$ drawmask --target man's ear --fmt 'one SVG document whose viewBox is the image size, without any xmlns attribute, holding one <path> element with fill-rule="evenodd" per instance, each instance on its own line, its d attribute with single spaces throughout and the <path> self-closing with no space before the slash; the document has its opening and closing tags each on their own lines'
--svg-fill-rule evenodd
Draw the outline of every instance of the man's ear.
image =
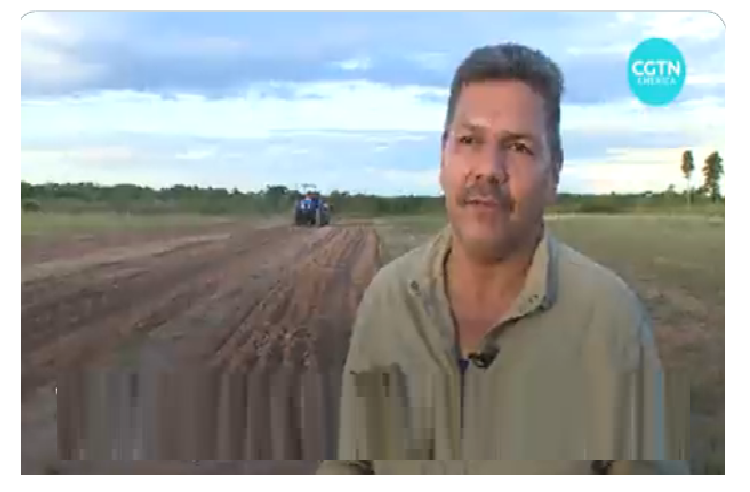
<svg viewBox="0 0 750 492">
<path fill-rule="evenodd" d="M 558 195 L 557 195 L 561 170 L 562 170 L 562 161 L 552 161 L 550 164 L 550 168 L 548 172 L 548 178 L 544 192 L 545 196 L 544 198 L 546 205 L 553 205 L 557 200 Z"/>
<path fill-rule="evenodd" d="M 440 156 L 439 179 L 439 184 L 442 192 L 445 193 L 444 176 L 445 158 L 445 154 L 444 145 L 441 146 Z"/>
</svg>

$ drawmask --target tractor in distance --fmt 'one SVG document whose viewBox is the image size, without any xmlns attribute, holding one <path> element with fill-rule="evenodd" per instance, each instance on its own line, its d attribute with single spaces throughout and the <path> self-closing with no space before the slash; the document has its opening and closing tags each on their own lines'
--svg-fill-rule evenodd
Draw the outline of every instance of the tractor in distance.
<svg viewBox="0 0 750 492">
<path fill-rule="evenodd" d="M 312 190 L 307 190 L 301 197 L 295 200 L 294 211 L 294 225 L 299 226 L 315 226 L 322 227 L 330 224 L 331 212 L 330 207 L 327 201 L 322 197 L 318 191 Z"/>
</svg>

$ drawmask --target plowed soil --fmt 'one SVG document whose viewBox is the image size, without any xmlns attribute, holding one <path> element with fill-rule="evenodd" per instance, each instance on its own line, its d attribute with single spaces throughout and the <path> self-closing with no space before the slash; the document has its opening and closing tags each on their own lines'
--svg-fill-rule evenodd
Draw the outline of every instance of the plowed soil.
<svg viewBox="0 0 750 492">
<path fill-rule="evenodd" d="M 61 243 L 58 254 L 49 246 L 24 253 L 22 289 L 22 359 L 23 456 L 24 472 L 91 473 L 296 473 L 310 470 L 315 461 L 330 457 L 334 451 L 339 378 L 348 345 L 349 332 L 360 296 L 381 264 L 379 242 L 374 230 L 364 225 L 313 228 L 230 226 L 189 233 L 103 243 L 97 248 L 93 239 L 80 249 Z M 288 464 L 262 460 L 303 460 Z"/>
</svg>

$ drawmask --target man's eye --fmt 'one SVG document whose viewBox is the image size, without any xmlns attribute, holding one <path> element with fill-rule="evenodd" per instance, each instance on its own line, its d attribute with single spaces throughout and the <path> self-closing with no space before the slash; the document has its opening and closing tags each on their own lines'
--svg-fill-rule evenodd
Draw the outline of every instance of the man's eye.
<svg viewBox="0 0 750 492">
<path fill-rule="evenodd" d="M 531 149 L 525 143 L 521 142 L 514 142 L 511 144 L 511 148 L 515 151 L 523 153 L 529 155 L 533 155 L 533 153 Z"/>
<path fill-rule="evenodd" d="M 476 143 L 476 139 L 472 136 L 461 136 L 458 138 L 458 142 L 463 145 L 472 145 Z"/>
</svg>

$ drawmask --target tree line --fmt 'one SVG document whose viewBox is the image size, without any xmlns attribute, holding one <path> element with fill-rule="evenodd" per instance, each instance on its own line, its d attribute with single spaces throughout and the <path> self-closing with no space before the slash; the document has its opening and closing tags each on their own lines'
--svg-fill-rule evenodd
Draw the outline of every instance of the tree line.
<svg viewBox="0 0 750 492">
<path fill-rule="evenodd" d="M 129 184 L 103 186 L 91 183 L 57 183 L 35 184 L 22 181 L 22 209 L 27 212 L 63 212 L 72 213 L 95 212 L 111 212 L 137 214 L 190 213 L 212 215 L 266 215 L 291 212 L 294 200 L 300 196 L 298 192 L 281 185 L 269 186 L 263 191 L 243 192 L 235 189 L 207 188 L 179 185 L 164 190 Z M 550 210 L 554 213 L 614 213 L 656 211 L 677 211 L 686 209 L 686 192 L 676 192 L 673 185 L 665 191 L 622 194 L 583 194 L 561 193 L 555 206 Z M 444 212 L 444 198 L 440 196 L 407 196 L 387 197 L 363 194 L 353 194 L 346 191 L 334 191 L 326 197 L 336 215 L 362 216 L 412 215 L 417 214 L 438 214 Z M 724 213 L 716 205 L 723 205 L 723 198 L 714 199 L 711 195 L 693 192 L 690 201 L 690 209 L 695 212 L 705 209 L 715 213 Z"/>
<path fill-rule="evenodd" d="M 260 191 L 242 191 L 235 189 L 181 185 L 158 189 L 134 184 L 122 184 L 106 186 L 88 182 L 80 183 L 52 183 L 34 184 L 22 181 L 21 197 L 23 210 L 29 212 L 44 211 L 67 212 L 111 212 L 141 214 L 182 213 L 193 213 L 214 215 L 233 214 L 273 214 L 292 211 L 294 201 L 302 196 L 301 192 L 282 185 L 271 185 Z M 336 190 L 325 197 L 335 211 L 342 211 L 351 215 L 412 214 L 439 212 L 443 202 L 438 196 L 417 196 L 383 197 Z"/>
<path fill-rule="evenodd" d="M 214 215 L 291 213 L 294 201 L 301 196 L 301 191 L 282 185 L 272 185 L 257 191 L 241 191 L 237 189 L 192 186 L 180 184 L 160 189 L 132 184 L 105 186 L 94 183 L 53 183 L 33 184 L 22 180 L 21 187 L 22 210 L 29 212 L 45 211 L 78 213 L 83 212 L 112 212 L 138 214 L 190 213 Z M 702 183 L 694 188 L 695 159 L 692 150 L 684 150 L 680 164 L 680 171 L 687 184 L 685 192 L 677 192 L 672 184 L 666 190 L 637 193 L 581 194 L 561 193 L 551 212 L 566 213 L 606 213 L 690 210 L 694 212 L 706 211 L 723 214 L 724 199 L 721 193 L 720 182 L 724 174 L 723 159 L 716 150 L 707 156 L 701 169 Z M 442 213 L 444 209 L 444 198 L 440 196 L 421 196 L 415 195 L 387 197 L 336 190 L 326 196 L 335 214 L 355 216 L 405 215 Z"/>
</svg>

